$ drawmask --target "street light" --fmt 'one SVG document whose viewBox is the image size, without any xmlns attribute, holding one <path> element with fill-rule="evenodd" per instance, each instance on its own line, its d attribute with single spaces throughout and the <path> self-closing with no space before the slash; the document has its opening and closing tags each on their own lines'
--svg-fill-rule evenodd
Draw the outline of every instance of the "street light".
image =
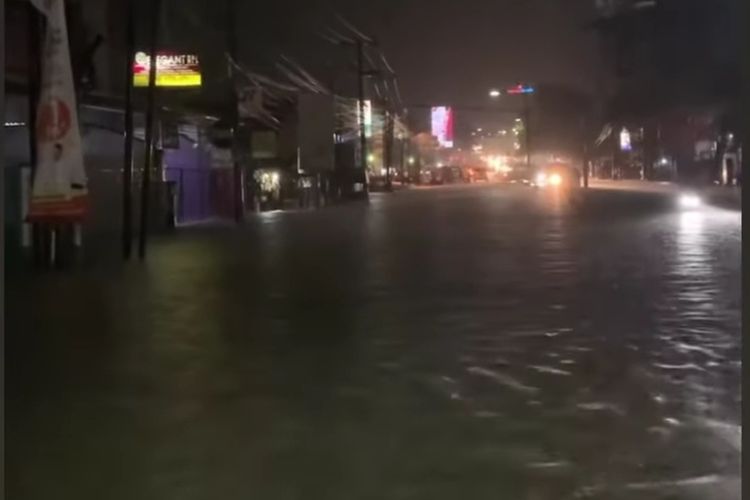
<svg viewBox="0 0 750 500">
<path fill-rule="evenodd" d="M 500 90 L 496 89 L 491 89 L 489 92 L 489 96 L 492 98 L 496 98 L 500 97 L 501 93 Z"/>
</svg>

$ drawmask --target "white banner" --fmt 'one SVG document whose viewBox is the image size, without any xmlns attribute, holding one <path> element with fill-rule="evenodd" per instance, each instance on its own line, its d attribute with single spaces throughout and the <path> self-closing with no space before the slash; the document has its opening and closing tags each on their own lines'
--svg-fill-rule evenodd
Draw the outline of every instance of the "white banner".
<svg viewBox="0 0 750 500">
<path fill-rule="evenodd" d="M 30 0 L 48 18 L 42 55 L 42 76 L 40 96 L 37 111 L 36 135 L 37 143 L 37 161 L 28 216 L 28 220 L 34 222 L 73 222 L 82 220 L 87 208 L 87 190 L 78 120 L 75 94 L 63 0 Z"/>
</svg>

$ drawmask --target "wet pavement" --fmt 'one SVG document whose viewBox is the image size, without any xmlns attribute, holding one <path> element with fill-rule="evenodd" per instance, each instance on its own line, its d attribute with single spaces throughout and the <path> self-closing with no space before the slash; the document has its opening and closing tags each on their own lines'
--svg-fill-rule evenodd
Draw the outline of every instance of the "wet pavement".
<svg viewBox="0 0 750 500">
<path fill-rule="evenodd" d="M 670 193 L 594 190 L 578 201 L 520 187 L 472 186 L 409 191 L 373 196 L 370 204 L 352 204 L 311 212 L 271 213 L 251 218 L 243 228 L 192 228 L 154 242 L 147 265 L 93 265 L 76 274 L 46 273 L 7 283 L 7 495 L 11 500 L 86 499 L 547 499 L 740 498 L 741 226 L 739 213 L 709 208 L 680 213 Z"/>
</svg>

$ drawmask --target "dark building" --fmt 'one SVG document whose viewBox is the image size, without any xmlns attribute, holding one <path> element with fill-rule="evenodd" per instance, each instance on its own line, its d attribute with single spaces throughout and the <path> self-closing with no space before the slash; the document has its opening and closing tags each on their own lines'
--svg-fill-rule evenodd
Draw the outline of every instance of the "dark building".
<svg viewBox="0 0 750 500">
<path fill-rule="evenodd" d="M 85 166 L 89 185 L 90 209 L 84 228 L 84 244 L 92 254 L 102 244 L 101 252 L 117 256 L 121 228 L 125 74 L 126 66 L 125 32 L 126 2 L 119 0 L 67 0 L 65 5 L 72 65 L 78 93 L 78 111 Z M 207 219 L 232 217 L 233 183 L 231 164 L 224 161 L 226 149 L 212 141 L 212 129 L 223 104 L 206 97 L 203 88 L 187 89 L 161 89 L 159 101 L 154 186 L 165 194 L 169 188 L 176 197 L 173 209 L 178 223 Z M 27 226 L 22 223 L 31 174 L 30 127 L 34 119 L 29 92 L 34 90 L 34 73 L 38 74 L 42 37 L 43 19 L 28 0 L 11 0 L 6 3 L 6 47 L 14 49 L 6 51 L 5 79 L 6 105 L 4 117 L 5 139 L 3 170 L 5 181 L 5 230 L 10 251 L 29 244 Z M 134 189 L 137 211 L 138 187 L 143 164 L 145 91 L 137 87 L 134 91 Z M 162 46 L 177 52 L 192 52 L 195 46 L 169 35 L 171 10 L 165 8 L 162 14 Z M 147 0 L 136 1 L 136 50 L 144 50 L 145 33 L 150 23 Z M 172 210 L 166 203 L 152 204 L 155 219 L 151 226 L 155 231 L 164 226 L 165 217 L 157 209 Z"/>
<path fill-rule="evenodd" d="M 598 18 L 592 25 L 599 35 L 603 72 L 600 76 L 603 117 L 614 132 L 603 144 L 619 172 L 636 172 L 651 178 L 662 165 L 674 165 L 681 176 L 720 181 L 726 154 L 738 154 L 741 146 L 732 139 L 736 134 L 738 120 L 736 114 L 740 95 L 739 40 L 739 1 L 733 0 L 596 0 Z M 621 147 L 618 135 L 625 129 L 633 139 L 630 149 Z"/>
</svg>

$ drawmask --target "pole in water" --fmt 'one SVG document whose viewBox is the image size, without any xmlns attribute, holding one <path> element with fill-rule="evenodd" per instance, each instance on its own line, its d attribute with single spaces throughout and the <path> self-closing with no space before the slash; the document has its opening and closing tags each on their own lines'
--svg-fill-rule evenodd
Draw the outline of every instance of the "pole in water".
<svg viewBox="0 0 750 500">
<path fill-rule="evenodd" d="M 123 187 L 122 228 L 122 250 L 124 259 L 129 260 L 132 253 L 132 180 L 133 158 L 132 154 L 133 142 L 133 106 L 132 102 L 133 72 L 133 64 L 135 48 L 134 4 L 134 0 L 127 0 L 126 38 L 125 75 L 124 158 L 122 182 Z"/>
<path fill-rule="evenodd" d="M 28 81 L 28 137 L 30 172 L 29 191 L 30 196 L 37 165 L 37 151 L 36 124 L 37 108 L 39 99 L 41 80 L 41 35 L 44 21 L 34 5 L 28 1 L 27 6 L 28 34 L 28 59 L 27 77 Z M 45 247 L 48 243 L 45 237 L 45 225 L 34 222 L 31 226 L 31 245 L 34 265 L 43 267 L 47 265 L 44 255 L 46 251 Z"/>
<path fill-rule="evenodd" d="M 363 177 L 364 191 L 365 196 L 368 196 L 367 173 L 367 146 L 365 116 L 364 85 L 365 72 L 364 71 L 364 46 L 363 41 L 358 39 L 356 43 L 357 47 L 358 81 L 358 99 L 360 127 L 360 133 L 361 165 Z"/>
<path fill-rule="evenodd" d="M 152 27 L 150 45 L 149 82 L 147 96 L 144 166 L 142 174 L 140 223 L 139 234 L 139 256 L 141 260 L 145 259 L 149 217 L 150 179 L 153 150 L 153 141 L 156 87 L 157 58 L 158 40 L 159 14 L 161 10 L 161 0 L 152 0 Z"/>
<path fill-rule="evenodd" d="M 244 205 L 242 168 L 238 156 L 238 142 L 237 137 L 239 125 L 238 98 L 235 77 L 235 69 L 233 65 L 237 58 L 236 2 L 236 0 L 227 0 L 227 44 L 228 52 L 232 60 L 230 63 L 230 78 L 232 106 L 231 113 L 231 138 L 232 144 L 231 148 L 233 164 L 233 170 L 234 212 L 235 222 L 239 224 L 243 221 L 245 208 Z"/>
</svg>

